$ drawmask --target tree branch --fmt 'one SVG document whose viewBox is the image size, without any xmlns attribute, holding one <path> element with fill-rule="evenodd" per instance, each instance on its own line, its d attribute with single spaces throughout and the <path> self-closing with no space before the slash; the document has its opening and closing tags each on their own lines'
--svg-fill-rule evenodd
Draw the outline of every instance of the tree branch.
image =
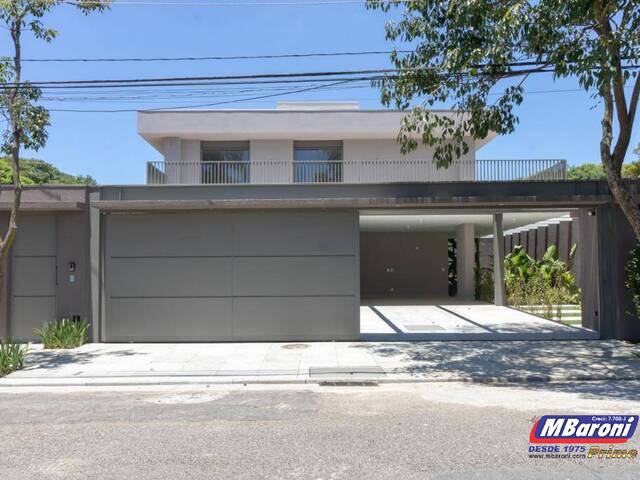
<svg viewBox="0 0 640 480">
<path fill-rule="evenodd" d="M 605 44 L 605 48 L 608 50 L 613 66 L 616 71 L 613 82 L 613 93 L 618 121 L 621 127 L 628 121 L 628 115 L 626 99 L 624 88 L 624 79 L 621 62 L 619 48 L 619 43 L 614 37 L 611 27 L 610 21 L 603 10 L 601 18 L 601 27 L 600 32 Z"/>
<path fill-rule="evenodd" d="M 601 94 L 603 98 L 604 109 L 603 116 L 601 123 L 602 127 L 602 136 L 600 146 L 601 156 L 603 163 L 611 163 L 611 157 L 612 129 L 613 106 L 612 93 L 611 95 L 610 85 L 607 85 L 602 88 Z"/>
<path fill-rule="evenodd" d="M 635 84 L 630 98 L 629 108 L 628 113 L 629 111 L 629 119 L 631 126 L 633 126 L 638 105 L 638 101 L 640 96 L 640 73 L 636 78 Z"/>
</svg>

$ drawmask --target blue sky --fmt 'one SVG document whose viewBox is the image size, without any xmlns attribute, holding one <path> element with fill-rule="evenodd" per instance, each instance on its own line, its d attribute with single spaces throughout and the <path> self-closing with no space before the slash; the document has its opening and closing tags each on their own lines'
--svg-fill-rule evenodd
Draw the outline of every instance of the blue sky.
<svg viewBox="0 0 640 480">
<path fill-rule="evenodd" d="M 384 37 L 384 23 L 390 17 L 380 12 L 372 12 L 357 4 L 328 5 L 208 7 L 204 6 L 114 5 L 110 11 L 85 17 L 71 6 L 62 6 L 45 18 L 46 24 L 59 30 L 60 35 L 52 44 L 46 44 L 26 36 L 23 49 L 24 58 L 85 57 L 156 57 L 277 54 L 314 52 L 387 50 L 391 47 Z M 146 161 L 160 159 L 160 155 L 136 135 L 136 113 L 85 113 L 53 112 L 48 143 L 44 149 L 26 154 L 46 160 L 69 173 L 92 175 L 100 183 L 143 183 Z M 496 139 L 479 152 L 479 158 L 565 158 L 572 164 L 599 161 L 600 118 L 601 108 L 584 91 L 554 93 L 530 93 L 519 110 L 520 124 L 515 134 Z M 387 56 L 376 56 L 232 61 L 136 63 L 25 63 L 24 74 L 30 80 L 102 79 L 165 76 L 218 75 L 379 68 L 390 66 Z M 379 108 L 378 91 L 369 88 L 310 92 L 265 100 L 237 103 L 232 108 L 272 108 L 278 100 L 359 100 L 362 108 Z M 190 102 L 181 99 L 150 103 L 136 101 L 76 103 L 47 101 L 46 106 L 52 109 L 111 109 L 184 105 Z M 573 81 L 555 81 L 546 74 L 527 79 L 525 90 L 532 92 L 577 89 Z M 3 54 L 10 53 L 8 36 L 2 32 Z M 198 103 L 220 100 L 199 98 L 191 102 Z M 640 139 L 636 130 L 631 145 L 636 145 Z"/>
</svg>

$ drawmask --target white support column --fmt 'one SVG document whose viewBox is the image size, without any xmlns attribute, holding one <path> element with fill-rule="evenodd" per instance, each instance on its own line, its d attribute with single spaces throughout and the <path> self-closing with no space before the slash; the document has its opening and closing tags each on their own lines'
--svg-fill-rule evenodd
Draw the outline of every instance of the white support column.
<svg viewBox="0 0 640 480">
<path fill-rule="evenodd" d="M 462 224 L 456 227 L 456 246 L 457 280 L 457 297 L 465 299 L 473 299 L 475 295 L 474 268 L 475 260 L 475 241 L 474 243 L 475 233 L 474 224 Z"/>
<path fill-rule="evenodd" d="M 504 246 L 503 223 L 503 213 L 495 213 L 493 216 L 493 265 L 494 287 L 494 302 L 496 306 L 506 306 L 506 296 L 504 278 Z"/>
<path fill-rule="evenodd" d="M 202 184 L 201 151 L 201 142 L 198 140 L 185 139 L 181 141 L 181 161 L 184 165 L 181 172 L 180 179 L 180 183 L 185 184 Z"/>
<path fill-rule="evenodd" d="M 177 184 L 182 183 L 180 174 L 181 166 L 179 165 L 182 161 L 182 142 L 180 138 L 172 137 L 163 138 L 163 151 L 164 159 L 167 164 L 165 168 L 166 178 L 167 183 L 172 184 Z"/>
</svg>

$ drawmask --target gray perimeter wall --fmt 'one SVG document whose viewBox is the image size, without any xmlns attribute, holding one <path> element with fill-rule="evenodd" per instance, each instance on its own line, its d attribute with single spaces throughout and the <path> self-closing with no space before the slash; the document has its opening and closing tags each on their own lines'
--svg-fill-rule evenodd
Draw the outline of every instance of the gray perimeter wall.
<svg viewBox="0 0 640 480">
<path fill-rule="evenodd" d="M 33 327 L 51 318 L 74 315 L 87 316 L 88 288 L 86 278 L 100 279 L 99 255 L 92 255 L 93 268 L 89 271 L 89 261 L 85 257 L 89 236 L 88 210 L 98 212 L 97 208 L 89 208 L 86 198 L 91 191 L 96 200 L 110 200 L 112 208 L 145 209 L 144 201 L 149 200 L 152 208 L 165 201 L 172 209 L 185 211 L 186 201 L 201 200 L 200 208 L 215 209 L 220 199 L 238 199 L 247 214 L 262 215 L 251 199 L 274 201 L 268 205 L 272 213 L 283 212 L 281 199 L 288 198 L 295 208 L 315 208 L 306 212 L 321 215 L 332 215 L 336 208 L 353 208 L 353 254 L 346 254 L 360 258 L 355 208 L 388 207 L 399 203 L 406 208 L 414 205 L 441 204 L 451 207 L 472 206 L 477 209 L 493 209 L 511 205 L 521 208 L 538 209 L 545 205 L 555 207 L 584 208 L 580 215 L 578 240 L 581 285 L 583 289 L 583 319 L 594 328 L 600 327 L 604 337 L 640 340 L 640 321 L 636 317 L 625 285 L 624 267 L 635 239 L 623 215 L 610 201 L 610 193 L 605 182 L 517 182 L 505 184 L 478 183 L 428 184 L 294 186 L 268 187 L 226 187 L 202 186 L 190 188 L 150 187 L 26 187 L 23 195 L 22 236 L 27 238 L 29 229 L 33 230 L 33 239 L 18 240 L 10 255 L 3 302 L 0 306 L 0 335 L 4 336 L 22 332 L 31 337 Z M 10 189 L 2 189 L 2 212 L 0 220 L 5 225 L 12 198 Z M 100 294 L 99 281 L 92 281 L 92 314 L 98 318 Z M 71 285 L 66 269 L 70 260 L 77 261 L 76 284 Z M 98 238 L 105 233 L 96 227 L 92 231 L 92 251 L 100 252 Z M 272 309 L 270 314 L 252 317 L 276 321 L 278 309 Z M 640 182 L 628 182 L 633 195 L 640 194 Z M 169 273 L 153 281 L 176 282 Z M 359 298 L 359 277 L 350 295 Z M 446 275 L 442 276 L 440 295 L 446 293 Z M 278 239 L 285 247 L 291 240 L 291 234 Z M 596 215 L 583 222 L 587 209 L 591 209 Z M 259 229 L 252 234 L 258 242 L 264 234 Z M 256 294 L 247 295 L 261 298 L 276 297 L 267 291 L 263 296 Z M 275 257 L 279 251 L 275 248 L 262 256 Z M 446 267 L 446 252 L 443 245 L 442 266 Z M 299 309 L 297 316 L 306 316 L 307 310 Z M 25 298 L 33 298 L 32 304 L 25 307 Z M 231 208 L 225 202 L 219 208 Z M 353 312 L 358 308 L 354 300 Z"/>
<path fill-rule="evenodd" d="M 596 236 L 599 247 L 597 251 L 597 271 L 596 276 L 600 293 L 598 311 L 600 330 L 602 338 L 617 338 L 640 341 L 640 320 L 636 314 L 631 301 L 631 297 L 625 286 L 625 267 L 629 257 L 629 253 L 636 243 L 636 239 L 631 228 L 621 210 L 616 206 L 610 204 L 601 206 L 595 209 L 595 221 L 597 232 Z"/>
<path fill-rule="evenodd" d="M 56 213 L 50 214 L 26 214 L 21 216 L 19 226 L 12 249 L 10 283 L 11 281 L 10 336 L 22 340 L 32 340 L 36 338 L 34 329 L 56 318 L 56 272 L 57 266 L 56 245 Z"/>
<path fill-rule="evenodd" d="M 10 318 L 8 334 L 15 338 L 23 340 L 37 340 L 34 329 L 49 321 L 62 317 L 88 319 L 89 311 L 87 282 L 89 263 L 87 248 L 88 225 L 85 211 L 71 211 L 67 212 L 35 213 L 22 213 L 18 230 L 9 260 L 8 287 L 11 293 Z M 69 266 L 71 262 L 75 263 L 75 272 L 69 272 Z"/>
</svg>

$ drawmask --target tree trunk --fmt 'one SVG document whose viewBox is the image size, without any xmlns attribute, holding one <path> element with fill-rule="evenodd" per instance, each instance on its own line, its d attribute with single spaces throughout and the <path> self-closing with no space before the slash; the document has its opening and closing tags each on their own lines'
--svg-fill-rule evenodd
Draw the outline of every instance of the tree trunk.
<svg viewBox="0 0 640 480">
<path fill-rule="evenodd" d="M 640 241 L 640 208 L 633 198 L 627 187 L 621 177 L 616 172 L 612 171 L 611 166 L 603 162 L 609 186 L 609 187 L 614 197 L 631 226 L 635 234 L 638 241 Z"/>
<path fill-rule="evenodd" d="M 14 20 L 10 31 L 14 46 L 14 84 L 8 96 L 7 107 L 10 119 L 12 136 L 11 153 L 11 160 L 13 191 L 14 196 L 6 234 L 0 240 L 0 304 L 3 298 L 3 291 L 6 274 L 7 258 L 17 232 L 17 222 L 21 202 L 22 186 L 20 176 L 20 167 L 19 162 L 22 133 L 20 122 L 21 111 L 18 105 L 19 103 L 21 75 L 21 47 L 20 43 L 22 18 Z"/>
</svg>

